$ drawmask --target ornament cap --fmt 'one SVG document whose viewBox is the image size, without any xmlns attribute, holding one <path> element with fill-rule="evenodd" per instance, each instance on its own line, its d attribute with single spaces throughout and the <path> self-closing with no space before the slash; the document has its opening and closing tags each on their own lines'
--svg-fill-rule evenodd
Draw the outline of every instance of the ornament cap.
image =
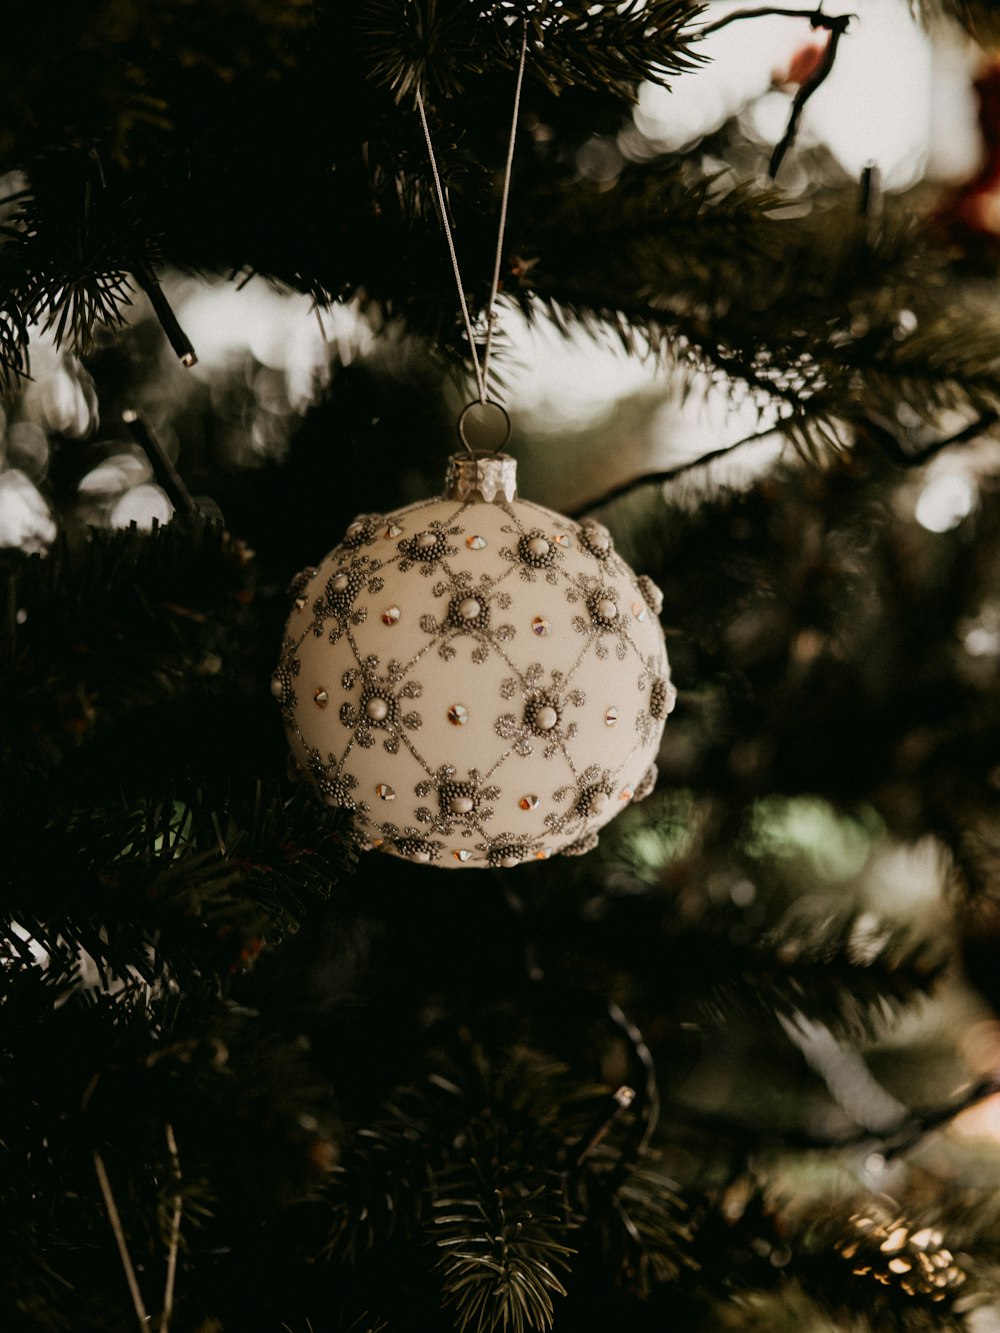
<svg viewBox="0 0 1000 1333">
<path fill-rule="evenodd" d="M 473 453 L 456 453 L 450 457 L 445 482 L 444 498 L 461 502 L 472 501 L 483 501 L 491 503 L 501 500 L 511 503 L 516 497 L 516 460 L 507 454 L 499 453 L 477 452 Z"/>
</svg>

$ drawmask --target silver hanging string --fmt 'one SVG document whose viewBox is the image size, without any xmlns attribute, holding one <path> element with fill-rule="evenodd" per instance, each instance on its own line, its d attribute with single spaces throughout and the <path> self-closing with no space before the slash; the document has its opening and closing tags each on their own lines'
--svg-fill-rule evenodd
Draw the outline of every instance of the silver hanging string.
<svg viewBox="0 0 1000 1333">
<path fill-rule="evenodd" d="M 498 293 L 517 128 L 527 49 L 527 29 L 524 29 L 516 81 L 513 109 L 504 176 L 493 273 L 487 312 L 487 331 L 482 363 L 479 357 L 442 183 L 434 151 L 421 90 L 418 85 L 415 99 L 426 145 L 459 300 L 475 371 L 480 403 L 487 404 L 487 376 L 496 316 L 495 304 Z"/>
<path fill-rule="evenodd" d="M 527 26 L 525 25 L 520 53 L 503 185 L 493 274 L 487 311 L 487 332 L 483 358 L 482 377 L 483 386 L 488 385 L 488 368 L 497 313 L 495 307 L 499 286 L 502 256 L 514 155 L 527 48 Z"/>
</svg>

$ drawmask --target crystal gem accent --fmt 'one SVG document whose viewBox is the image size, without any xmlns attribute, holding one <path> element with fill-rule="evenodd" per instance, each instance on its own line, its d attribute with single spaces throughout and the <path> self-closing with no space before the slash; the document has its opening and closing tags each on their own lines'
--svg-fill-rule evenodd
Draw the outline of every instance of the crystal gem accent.
<svg viewBox="0 0 1000 1333">
<path fill-rule="evenodd" d="M 539 806 L 539 799 L 537 795 L 533 794 L 525 794 L 518 802 L 519 806 L 522 811 L 533 811 Z"/>
<path fill-rule="evenodd" d="M 634 617 L 639 621 L 643 621 L 647 618 L 648 610 L 645 602 L 633 602 L 631 609 Z"/>
<path fill-rule="evenodd" d="M 303 597 L 298 597 L 294 599 L 294 605 L 296 610 L 300 611 L 304 609 L 307 603 L 307 599 Z"/>
<path fill-rule="evenodd" d="M 550 621 L 542 616 L 535 616 L 531 623 L 533 632 L 540 637 L 547 636 L 550 632 Z"/>
<path fill-rule="evenodd" d="M 619 794 L 619 799 L 622 801 L 627 801 L 631 799 L 633 795 L 633 789 L 629 786 L 625 786 Z"/>
<path fill-rule="evenodd" d="M 553 848 L 549 847 L 545 847 L 535 851 L 535 858 L 539 860 L 547 860 L 553 855 Z"/>
<path fill-rule="evenodd" d="M 604 721 L 606 726 L 613 727 L 619 719 L 620 714 L 617 707 L 612 706 L 606 710 Z"/>
<path fill-rule="evenodd" d="M 376 794 L 383 800 L 390 801 L 395 799 L 396 793 L 393 787 L 384 783 L 378 783 L 375 788 Z"/>
<path fill-rule="evenodd" d="M 572 537 L 567 533 L 562 532 L 555 535 L 553 540 L 556 545 L 564 550 L 572 546 Z"/>
<path fill-rule="evenodd" d="M 387 625 L 392 625 L 398 622 L 401 616 L 401 609 L 397 606 L 393 605 L 385 609 L 382 613 L 382 622 Z"/>
<path fill-rule="evenodd" d="M 466 546 L 471 550 L 483 550 L 487 545 L 487 540 L 480 535 L 474 534 L 466 538 Z"/>
<path fill-rule="evenodd" d="M 319 708 L 326 708 L 329 701 L 329 696 L 327 691 L 321 687 L 316 690 L 313 695 L 314 701 Z"/>
<path fill-rule="evenodd" d="M 452 856 L 458 861 L 465 863 L 472 859 L 473 855 L 471 850 L 464 848 L 453 850 Z"/>
<path fill-rule="evenodd" d="M 402 534 L 402 528 L 394 523 L 390 523 L 384 530 L 384 538 L 396 538 Z"/>
<path fill-rule="evenodd" d="M 468 710 L 462 704 L 452 704 L 447 711 L 447 716 L 448 720 L 452 725 L 459 726 L 463 726 L 468 722 L 469 716 Z"/>
</svg>

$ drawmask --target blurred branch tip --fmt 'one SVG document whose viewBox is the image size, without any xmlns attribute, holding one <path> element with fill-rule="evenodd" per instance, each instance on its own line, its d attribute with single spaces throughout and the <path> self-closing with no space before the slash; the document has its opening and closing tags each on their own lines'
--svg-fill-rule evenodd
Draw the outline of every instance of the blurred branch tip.
<svg viewBox="0 0 1000 1333">
<path fill-rule="evenodd" d="M 156 482 L 166 494 L 175 510 L 188 519 L 199 513 L 199 508 L 173 462 L 143 416 L 134 408 L 127 408 L 122 413 L 122 421 L 151 464 Z"/>
<path fill-rule="evenodd" d="M 137 282 L 148 298 L 174 352 L 184 366 L 190 368 L 197 364 L 198 358 L 192 343 L 181 326 L 160 285 L 151 265 L 146 260 L 140 260 L 135 264 L 133 272 Z"/>
</svg>

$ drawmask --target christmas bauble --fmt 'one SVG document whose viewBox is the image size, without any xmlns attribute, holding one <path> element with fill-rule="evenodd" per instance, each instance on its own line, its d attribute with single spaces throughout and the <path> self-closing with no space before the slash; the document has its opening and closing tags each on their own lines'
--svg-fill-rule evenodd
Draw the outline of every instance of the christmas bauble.
<svg viewBox="0 0 1000 1333">
<path fill-rule="evenodd" d="M 653 787 L 658 743 L 674 699 L 661 624 L 659 590 L 617 557 L 609 531 L 594 521 L 575 522 L 516 496 L 515 461 L 502 454 L 453 456 L 444 495 L 386 515 L 359 516 L 319 566 L 304 571 L 293 584 L 294 601 L 272 687 L 281 706 L 294 758 L 329 804 L 353 809 L 364 844 L 419 862 L 455 868 L 501 866 L 591 849 L 599 828 Z"/>
</svg>

